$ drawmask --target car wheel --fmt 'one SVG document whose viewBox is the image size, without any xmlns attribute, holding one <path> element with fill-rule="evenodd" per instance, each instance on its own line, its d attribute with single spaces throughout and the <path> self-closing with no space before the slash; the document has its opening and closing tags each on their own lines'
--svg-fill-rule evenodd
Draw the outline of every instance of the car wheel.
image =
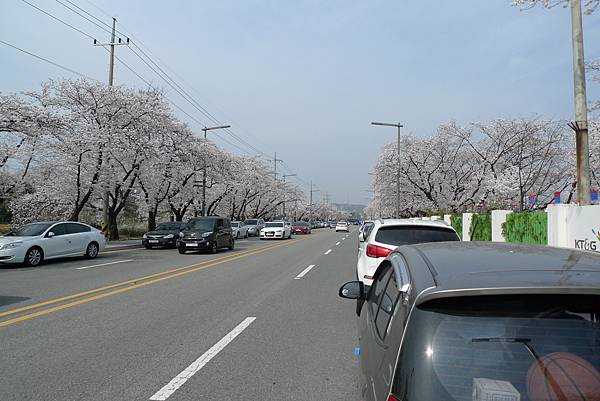
<svg viewBox="0 0 600 401">
<path fill-rule="evenodd" d="M 185 254 L 186 252 L 186 250 L 182 248 L 178 248 L 179 255 L 180 254 Z"/>
<path fill-rule="evenodd" d="M 210 251 L 211 254 L 216 254 L 218 249 L 217 246 L 216 240 L 212 245 Z"/>
<path fill-rule="evenodd" d="M 236 239 L 239 239 L 240 238 L 240 234 L 239 230 L 236 234 Z"/>
<path fill-rule="evenodd" d="M 41 264 L 43 260 L 43 252 L 41 248 L 37 247 L 31 247 L 27 252 L 25 256 L 24 263 L 28 266 L 35 267 Z"/>
<path fill-rule="evenodd" d="M 230 241 L 230 243 L 228 247 L 229 250 L 234 250 L 235 244 L 234 239 L 233 241 L 233 237 Z"/>
<path fill-rule="evenodd" d="M 96 242 L 92 242 L 90 243 L 89 243 L 86 249 L 85 257 L 89 259 L 93 259 L 96 258 L 99 252 L 99 247 L 97 243 Z"/>
<path fill-rule="evenodd" d="M 244 238 L 248 238 L 249 237 L 248 232 L 246 232 Z"/>
</svg>

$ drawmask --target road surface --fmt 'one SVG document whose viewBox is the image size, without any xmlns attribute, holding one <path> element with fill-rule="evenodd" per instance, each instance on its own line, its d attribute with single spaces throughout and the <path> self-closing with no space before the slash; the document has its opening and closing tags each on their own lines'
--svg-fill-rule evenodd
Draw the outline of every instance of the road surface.
<svg viewBox="0 0 600 401">
<path fill-rule="evenodd" d="M 255 238 L 237 241 L 235 251 L 222 251 L 215 255 L 197 254 L 179 255 L 175 249 L 134 249 L 105 253 L 94 260 L 78 259 L 49 262 L 38 268 L 0 267 L 0 400 L 167 400 L 359 400 L 359 370 L 354 348 L 357 342 L 354 304 L 337 297 L 339 285 L 355 278 L 357 233 L 345 234 L 322 228 L 312 234 L 282 241 L 260 241 Z"/>
</svg>

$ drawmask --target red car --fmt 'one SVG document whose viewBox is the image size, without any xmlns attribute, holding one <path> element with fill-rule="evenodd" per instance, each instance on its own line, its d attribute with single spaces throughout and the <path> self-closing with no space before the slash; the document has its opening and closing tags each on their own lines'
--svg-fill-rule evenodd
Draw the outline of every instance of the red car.
<svg viewBox="0 0 600 401">
<path fill-rule="evenodd" d="M 294 222 L 292 225 L 292 233 L 295 234 L 311 234 L 311 228 L 308 222 Z"/>
</svg>

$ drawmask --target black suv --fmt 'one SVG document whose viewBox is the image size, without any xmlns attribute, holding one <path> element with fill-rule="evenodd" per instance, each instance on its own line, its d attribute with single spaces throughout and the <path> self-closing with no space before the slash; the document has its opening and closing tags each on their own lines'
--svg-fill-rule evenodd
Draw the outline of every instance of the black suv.
<svg viewBox="0 0 600 401">
<path fill-rule="evenodd" d="M 208 251 L 212 253 L 216 253 L 218 249 L 223 248 L 234 249 L 234 239 L 229 218 L 212 217 L 202 217 L 190 219 L 184 227 L 177 242 L 177 247 L 180 254 L 184 254 L 190 250 L 196 250 Z"/>
<path fill-rule="evenodd" d="M 179 234 L 185 225 L 183 222 L 166 222 L 158 224 L 154 230 L 148 232 L 143 235 L 142 244 L 146 249 L 150 249 L 156 246 L 164 246 L 172 248 L 176 247 L 176 244 Z"/>
<path fill-rule="evenodd" d="M 516 244 L 454 242 L 400 246 L 381 263 L 375 273 L 373 283 L 368 290 L 358 281 L 346 283 L 338 292 L 342 298 L 358 299 L 360 363 L 364 379 L 364 400 L 456 401 L 461 400 L 509 400 L 513 401 L 564 400 L 600 400 L 600 255 L 582 251 Z"/>
</svg>

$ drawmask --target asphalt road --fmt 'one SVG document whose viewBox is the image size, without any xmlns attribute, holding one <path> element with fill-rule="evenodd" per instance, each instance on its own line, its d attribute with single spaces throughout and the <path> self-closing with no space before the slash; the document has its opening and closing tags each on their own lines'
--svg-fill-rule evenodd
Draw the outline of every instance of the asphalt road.
<svg viewBox="0 0 600 401">
<path fill-rule="evenodd" d="M 153 250 L 137 249 L 105 253 L 94 260 L 79 259 L 54 261 L 37 268 L 0 267 L 0 400 L 252 400 L 360 400 L 358 361 L 353 352 L 357 341 L 354 304 L 337 297 L 338 286 L 355 277 L 357 240 L 355 232 L 349 235 L 322 228 L 310 235 L 282 241 L 243 240 L 236 242 L 236 251 L 222 251 L 215 255 L 190 254 L 179 255 L 176 250 L 158 249 Z"/>
</svg>

